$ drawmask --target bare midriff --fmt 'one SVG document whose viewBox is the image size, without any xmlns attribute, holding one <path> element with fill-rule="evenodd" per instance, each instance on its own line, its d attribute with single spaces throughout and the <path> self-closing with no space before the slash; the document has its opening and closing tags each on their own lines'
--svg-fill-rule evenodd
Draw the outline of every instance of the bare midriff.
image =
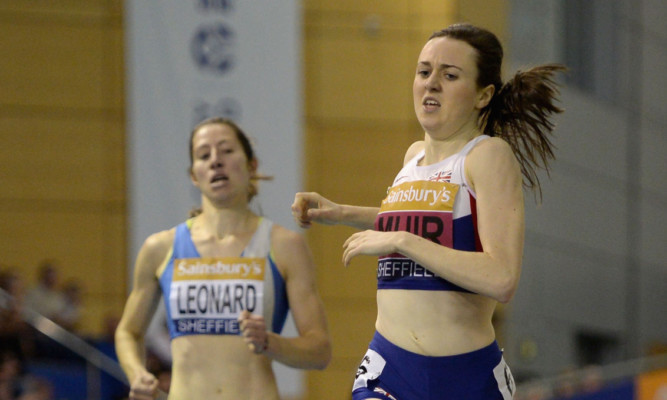
<svg viewBox="0 0 667 400">
<path fill-rule="evenodd" d="M 487 346 L 495 340 L 495 332 L 491 321 L 496 301 L 476 294 L 452 291 L 439 291 L 384 289 L 377 291 L 378 314 L 376 324 L 377 331 L 392 343 L 410 352 L 430 356 L 446 356 L 467 353 Z"/>
<path fill-rule="evenodd" d="M 276 383 L 271 367 L 271 362 L 266 356 L 253 354 L 247 347 L 240 336 L 226 335 L 192 335 L 178 337 L 172 340 L 173 363 L 172 370 L 172 378 L 169 396 L 169 400 L 202 399 L 246 399 L 250 400 L 269 399 L 279 399 Z"/>
</svg>

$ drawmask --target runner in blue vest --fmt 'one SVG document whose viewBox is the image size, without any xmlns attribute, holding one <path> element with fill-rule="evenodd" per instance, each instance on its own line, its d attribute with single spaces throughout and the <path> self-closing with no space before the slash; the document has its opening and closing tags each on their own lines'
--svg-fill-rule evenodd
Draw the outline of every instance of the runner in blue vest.
<svg viewBox="0 0 667 400">
<path fill-rule="evenodd" d="M 202 205 L 193 217 L 172 229 L 156 233 L 146 239 L 137 258 L 132 289 L 116 333 L 116 348 L 120 362 L 131 383 L 130 399 L 154 399 L 157 395 L 157 379 L 145 368 L 143 338 L 160 298 L 164 299 L 171 338 L 172 370 L 169 399 L 278 399 L 278 391 L 271 364 L 273 360 L 295 368 L 325 368 L 331 357 L 330 341 L 323 306 L 315 285 L 314 265 L 311 254 L 303 237 L 256 214 L 247 205 L 256 192 L 257 160 L 248 139 L 238 126 L 229 120 L 211 119 L 201 123 L 193 130 L 190 145 L 191 162 L 190 175 L 193 184 L 201 191 Z M 279 335 L 290 307 L 299 335 L 290 338 Z"/>
</svg>

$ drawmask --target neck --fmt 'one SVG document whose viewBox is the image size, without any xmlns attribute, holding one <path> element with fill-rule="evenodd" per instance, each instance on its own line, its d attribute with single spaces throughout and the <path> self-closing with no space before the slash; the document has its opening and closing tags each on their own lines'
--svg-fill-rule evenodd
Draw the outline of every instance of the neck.
<svg viewBox="0 0 667 400">
<path fill-rule="evenodd" d="M 217 207 L 204 198 L 202 202 L 202 214 L 198 216 L 201 226 L 205 231 L 219 239 L 229 235 L 236 235 L 241 234 L 250 230 L 254 230 L 257 216 L 244 204 L 237 207 Z"/>
<path fill-rule="evenodd" d="M 423 162 L 424 165 L 429 165 L 441 161 L 458 152 L 471 140 L 482 133 L 476 128 L 472 128 L 464 131 L 463 130 L 442 139 L 435 138 L 427 133 L 425 135 L 425 154 Z"/>
</svg>

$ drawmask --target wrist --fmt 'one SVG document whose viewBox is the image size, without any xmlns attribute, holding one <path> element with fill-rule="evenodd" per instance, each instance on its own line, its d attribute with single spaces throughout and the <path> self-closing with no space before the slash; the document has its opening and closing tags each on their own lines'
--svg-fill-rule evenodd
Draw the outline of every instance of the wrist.
<svg viewBox="0 0 667 400">
<path fill-rule="evenodd" d="M 266 353 L 269 347 L 269 335 L 267 331 L 267 335 L 265 337 L 263 342 L 260 346 L 260 353 Z"/>
<path fill-rule="evenodd" d="M 255 347 L 254 352 L 257 354 L 262 354 L 267 355 L 268 353 L 272 353 L 272 341 L 271 336 L 272 336 L 271 332 L 267 331 L 266 332 L 263 341 L 260 342 L 255 344 Z"/>
<path fill-rule="evenodd" d="M 136 366 L 138 367 L 134 368 L 127 374 L 129 383 L 131 384 L 135 383 L 138 379 L 148 373 L 149 373 L 147 369 L 145 367 L 141 366 Z"/>
<path fill-rule="evenodd" d="M 395 253 L 399 253 L 405 255 L 402 249 L 408 249 L 411 247 L 407 244 L 413 235 L 414 234 L 404 231 L 400 231 L 396 233 L 398 234 L 397 240 L 394 240 L 393 243 L 394 248 L 393 251 Z"/>
<path fill-rule="evenodd" d="M 344 224 L 345 226 L 345 222 L 349 220 L 350 216 L 350 208 L 348 205 L 340 204 L 338 206 L 337 204 L 338 210 L 338 211 L 335 215 L 335 220 L 331 222 L 334 224 Z"/>
</svg>

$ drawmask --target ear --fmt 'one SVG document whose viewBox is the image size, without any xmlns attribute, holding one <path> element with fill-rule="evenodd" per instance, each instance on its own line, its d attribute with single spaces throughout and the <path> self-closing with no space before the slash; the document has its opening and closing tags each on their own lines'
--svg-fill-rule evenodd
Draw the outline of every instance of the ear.
<svg viewBox="0 0 667 400">
<path fill-rule="evenodd" d="M 258 162 L 256 158 L 254 158 L 248 162 L 248 168 L 250 172 L 254 175 L 257 171 L 258 167 Z"/>
<path fill-rule="evenodd" d="M 495 87 L 491 84 L 478 91 L 478 98 L 476 104 L 476 108 L 480 110 L 487 106 L 491 100 L 495 92 Z"/>
</svg>

